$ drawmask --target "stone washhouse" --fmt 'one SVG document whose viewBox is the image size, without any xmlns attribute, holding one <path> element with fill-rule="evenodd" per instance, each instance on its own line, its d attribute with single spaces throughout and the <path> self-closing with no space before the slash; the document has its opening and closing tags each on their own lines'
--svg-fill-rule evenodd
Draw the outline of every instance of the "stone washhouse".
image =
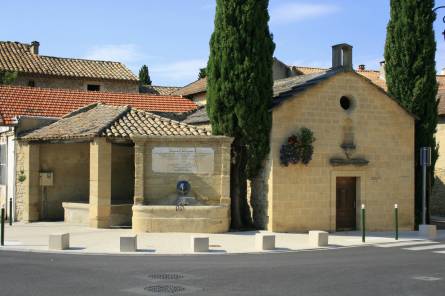
<svg viewBox="0 0 445 296">
<path fill-rule="evenodd" d="M 43 220 L 63 220 L 67 223 L 79 224 L 97 228 L 107 228 L 111 226 L 132 226 L 134 232 L 228 232 L 230 223 L 230 199 L 229 195 L 230 177 L 230 152 L 231 138 L 211 135 L 207 130 L 181 123 L 130 107 L 116 107 L 98 103 L 87 106 L 69 114 L 52 124 L 21 136 L 18 142 L 17 161 L 17 214 L 19 219 L 28 222 Z M 179 181 L 185 181 L 192 187 L 186 196 L 178 196 L 176 186 Z M 178 198 L 182 198 L 181 207 L 177 206 Z"/>
</svg>

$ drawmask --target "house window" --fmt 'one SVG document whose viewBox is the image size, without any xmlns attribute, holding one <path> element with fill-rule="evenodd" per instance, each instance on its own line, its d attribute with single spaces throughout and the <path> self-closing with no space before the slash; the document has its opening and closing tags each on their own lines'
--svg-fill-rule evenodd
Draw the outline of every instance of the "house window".
<svg viewBox="0 0 445 296">
<path fill-rule="evenodd" d="M 87 90 L 90 91 L 100 91 L 100 85 L 90 84 L 87 85 Z"/>
<path fill-rule="evenodd" d="M 4 144 L 0 144 L 0 185 L 6 185 L 6 177 L 7 169 L 6 165 L 7 155 L 6 145 Z"/>
<path fill-rule="evenodd" d="M 29 80 L 28 82 L 28 86 L 31 87 L 35 87 L 35 81 L 33 80 Z"/>
</svg>

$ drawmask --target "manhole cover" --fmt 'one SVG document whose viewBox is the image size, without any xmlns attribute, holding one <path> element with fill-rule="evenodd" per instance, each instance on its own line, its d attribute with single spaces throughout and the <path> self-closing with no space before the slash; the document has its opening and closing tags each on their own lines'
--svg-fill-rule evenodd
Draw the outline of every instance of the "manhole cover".
<svg viewBox="0 0 445 296">
<path fill-rule="evenodd" d="M 172 294 L 179 293 L 185 291 L 185 288 L 181 286 L 169 285 L 154 285 L 146 287 L 143 289 L 149 292 L 165 294 Z"/>
<path fill-rule="evenodd" d="M 165 273 L 161 274 L 155 274 L 149 275 L 150 278 L 156 280 L 176 280 L 183 279 L 184 277 L 184 275 L 176 273 Z"/>
</svg>

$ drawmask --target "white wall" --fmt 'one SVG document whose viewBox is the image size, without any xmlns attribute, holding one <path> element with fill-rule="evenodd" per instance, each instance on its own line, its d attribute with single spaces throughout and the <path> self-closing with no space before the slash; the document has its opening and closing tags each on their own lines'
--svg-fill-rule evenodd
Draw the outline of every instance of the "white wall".
<svg viewBox="0 0 445 296">
<path fill-rule="evenodd" d="M 9 198 L 13 198 L 13 217 L 15 213 L 15 143 L 14 128 L 6 126 L 0 126 L 0 142 L 5 143 L 7 152 L 7 182 L 6 186 L 0 184 L 0 207 L 9 206 Z"/>
</svg>

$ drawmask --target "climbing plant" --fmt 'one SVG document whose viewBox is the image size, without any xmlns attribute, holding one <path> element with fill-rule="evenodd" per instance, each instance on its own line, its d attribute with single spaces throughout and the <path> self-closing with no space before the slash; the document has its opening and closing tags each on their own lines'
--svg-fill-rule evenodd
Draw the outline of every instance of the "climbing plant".
<svg viewBox="0 0 445 296">
<path fill-rule="evenodd" d="M 296 133 L 292 135 L 288 138 L 286 143 L 281 146 L 280 153 L 280 161 L 282 165 L 287 166 L 290 164 L 297 164 L 300 162 L 305 165 L 308 165 L 312 158 L 314 150 L 313 145 L 316 139 L 315 138 L 312 131 L 310 129 L 303 127 Z"/>
</svg>

